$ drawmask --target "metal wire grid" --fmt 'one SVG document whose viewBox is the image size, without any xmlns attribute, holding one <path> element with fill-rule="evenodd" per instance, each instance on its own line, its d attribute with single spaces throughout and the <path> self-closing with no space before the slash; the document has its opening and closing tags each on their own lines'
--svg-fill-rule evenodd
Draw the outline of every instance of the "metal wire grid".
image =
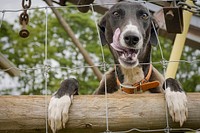
<svg viewBox="0 0 200 133">
<path fill-rule="evenodd" d="M 98 45 L 101 47 L 102 58 L 102 62 L 96 65 L 92 66 L 86 66 L 88 65 L 83 66 L 70 68 L 71 67 L 51 67 L 51 65 L 49 65 L 47 61 L 48 59 L 47 54 L 48 56 L 48 35 L 47 37 L 48 29 L 48 9 L 53 7 L 56 8 L 76 7 L 81 7 L 90 6 L 92 10 L 92 14 L 94 18 L 94 21 L 96 26 L 99 39 L 99 44 L 101 44 L 101 41 L 99 32 L 97 24 L 97 19 L 93 7 L 97 5 L 112 5 L 115 3 L 103 3 L 105 4 L 100 4 L 80 5 L 60 6 L 49 6 L 41 7 L 31 8 L 27 9 L 30 10 L 43 9 L 45 13 L 45 45 L 44 43 L 45 47 L 44 53 L 45 53 L 44 65 L 40 67 L 27 68 L 23 68 L 11 67 L 7 69 L 3 69 L 4 72 L 8 71 L 12 69 L 17 69 L 21 71 L 28 71 L 43 70 L 43 72 L 45 80 L 45 104 L 46 112 L 48 107 L 47 108 L 48 103 L 47 99 L 48 83 L 48 74 L 51 70 L 59 68 L 68 70 L 73 71 L 83 68 L 89 68 L 96 67 L 103 68 L 104 75 L 103 78 L 106 79 L 106 74 L 105 72 L 107 71 L 108 67 L 113 67 L 119 64 L 110 64 L 105 61 L 104 52 L 102 45 Z M 164 132 L 168 133 L 171 131 L 186 131 L 199 132 L 200 128 L 196 130 L 189 128 L 170 128 L 168 120 L 168 115 L 167 104 L 166 107 L 166 128 L 161 129 L 149 130 L 144 130 L 136 128 L 132 128 L 128 130 L 122 131 L 117 131 L 113 132 L 109 130 L 109 124 L 108 117 L 109 119 L 108 112 L 108 108 L 106 80 L 105 81 L 105 108 L 106 114 L 105 118 L 106 120 L 106 131 L 103 133 L 128 133 L 136 131 L 139 132 Z M 163 66 L 163 70 L 164 80 L 165 78 L 165 73 L 167 64 L 172 62 L 176 62 L 192 64 L 195 63 L 200 62 L 200 60 L 193 60 L 191 61 L 187 60 L 183 60 L 169 61 L 165 60 L 160 42 L 158 42 L 160 51 L 161 53 L 161 61 L 157 62 L 144 63 L 140 63 L 141 65 L 154 64 L 160 64 Z M 4 19 L 5 13 L 10 12 L 17 12 L 24 11 L 24 9 L 18 9 L 16 10 L 0 10 L 2 14 L 0 22 L 0 27 L 1 29 L 2 25 Z M 48 133 L 48 114 L 49 113 L 45 113 L 46 123 L 46 133 Z M 160 0 L 151 0 L 147 2 L 160 2 L 161 0 Z M 140 1 L 138 2 L 146 3 L 146 1 Z M 168 1 L 170 0 L 163 0 L 161 1 Z M 156 36 L 159 41 L 157 34 Z M 170 1 L 174 1 L 175 0 L 171 0 Z M 154 29 L 156 32 L 155 28 L 154 26 Z"/>
</svg>

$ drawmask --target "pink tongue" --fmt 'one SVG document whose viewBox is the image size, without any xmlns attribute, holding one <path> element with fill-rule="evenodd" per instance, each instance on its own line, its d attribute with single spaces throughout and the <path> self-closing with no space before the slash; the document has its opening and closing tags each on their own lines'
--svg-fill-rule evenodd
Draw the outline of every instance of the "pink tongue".
<svg viewBox="0 0 200 133">
<path fill-rule="evenodd" d="M 117 28 L 114 33 L 113 38 L 113 43 L 112 41 L 111 45 L 115 50 L 119 51 L 123 51 L 124 49 L 124 48 L 120 46 L 119 42 L 120 30 L 121 29 Z"/>
<path fill-rule="evenodd" d="M 121 29 L 117 28 L 114 33 L 113 38 L 113 43 L 112 41 L 111 46 L 117 51 L 122 52 L 125 57 L 130 58 L 135 57 L 135 52 L 137 52 L 133 49 L 128 49 L 120 45 L 119 40 L 120 32 L 120 30 Z"/>
</svg>

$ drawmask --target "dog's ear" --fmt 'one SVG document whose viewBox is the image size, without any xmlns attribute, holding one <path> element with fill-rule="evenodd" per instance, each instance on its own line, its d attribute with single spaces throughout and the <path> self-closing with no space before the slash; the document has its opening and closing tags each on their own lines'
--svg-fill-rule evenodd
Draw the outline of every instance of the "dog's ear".
<svg viewBox="0 0 200 133">
<path fill-rule="evenodd" d="M 152 19 L 151 24 L 151 31 L 150 44 L 154 46 L 157 46 L 158 44 L 158 34 L 157 34 L 159 27 L 157 21 L 154 19 Z"/>
<path fill-rule="evenodd" d="M 101 18 L 101 19 L 99 23 L 98 24 L 100 36 L 101 41 L 102 45 L 106 45 L 107 43 L 106 36 L 105 35 L 106 27 L 107 13 Z"/>
</svg>

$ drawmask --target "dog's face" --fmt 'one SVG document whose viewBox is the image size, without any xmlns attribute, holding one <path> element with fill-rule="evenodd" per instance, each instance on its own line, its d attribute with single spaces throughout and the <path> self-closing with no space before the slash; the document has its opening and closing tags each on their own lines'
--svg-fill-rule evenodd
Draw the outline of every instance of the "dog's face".
<svg viewBox="0 0 200 133">
<path fill-rule="evenodd" d="M 146 48 L 149 43 L 150 40 L 155 40 L 155 36 L 153 37 L 149 37 L 151 36 L 152 28 L 151 23 L 152 25 L 152 19 L 151 15 L 146 7 L 139 3 L 133 2 L 120 2 L 113 6 L 104 16 L 99 24 L 102 42 L 104 45 L 105 43 L 109 44 L 110 49 L 115 59 L 115 62 L 120 63 L 123 67 L 127 68 L 131 68 L 137 66 L 144 56 L 145 52 L 146 52 Z"/>
</svg>

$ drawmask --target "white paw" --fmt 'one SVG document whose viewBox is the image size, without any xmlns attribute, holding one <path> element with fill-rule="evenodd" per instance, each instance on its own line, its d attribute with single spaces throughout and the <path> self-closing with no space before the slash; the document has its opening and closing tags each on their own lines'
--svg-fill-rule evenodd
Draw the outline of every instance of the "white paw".
<svg viewBox="0 0 200 133">
<path fill-rule="evenodd" d="M 185 92 L 173 91 L 171 91 L 169 87 L 167 88 L 166 88 L 165 92 L 165 96 L 169 111 L 170 114 L 173 120 L 173 121 L 178 122 L 180 122 L 180 125 L 181 127 L 186 120 L 188 116 L 187 99 Z"/>
<path fill-rule="evenodd" d="M 60 129 L 65 128 L 65 125 L 68 120 L 68 114 L 71 103 L 72 97 L 71 98 L 67 95 L 65 95 L 59 98 L 57 98 L 54 96 L 51 98 L 48 109 L 48 121 L 51 128 L 53 132 L 53 133 L 57 133 L 55 132 Z"/>
</svg>

